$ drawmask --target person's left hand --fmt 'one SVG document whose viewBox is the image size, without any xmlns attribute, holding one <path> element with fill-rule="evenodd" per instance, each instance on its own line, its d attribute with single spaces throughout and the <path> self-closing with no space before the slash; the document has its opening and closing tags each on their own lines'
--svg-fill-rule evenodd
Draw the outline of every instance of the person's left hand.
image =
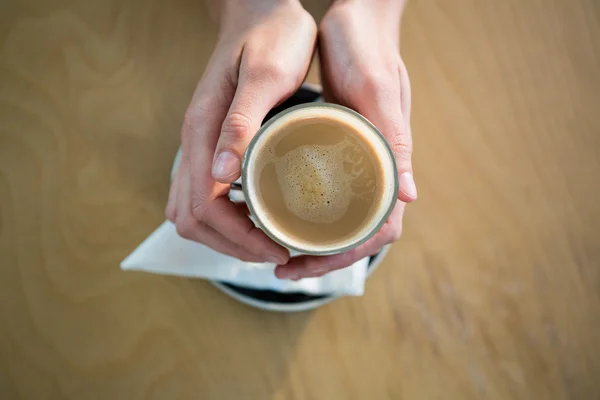
<svg viewBox="0 0 600 400">
<path fill-rule="evenodd" d="M 413 178 L 411 161 L 412 143 L 410 126 L 411 92 L 407 71 L 399 53 L 399 26 L 403 3 L 395 0 L 386 3 L 390 7 L 376 7 L 371 0 L 349 0 L 333 4 L 320 25 L 319 48 L 322 79 L 326 100 L 347 106 L 359 112 L 372 122 L 386 137 L 396 157 L 400 187 L 397 203 L 390 217 L 381 230 L 371 239 L 354 249 L 341 254 L 329 256 L 299 256 L 276 268 L 276 276 L 283 279 L 296 279 L 321 276 L 331 271 L 346 267 L 365 257 L 375 254 L 384 246 L 399 239 L 402 231 L 402 218 L 406 203 L 416 200 L 417 192 Z"/>
<path fill-rule="evenodd" d="M 247 214 L 247 208 L 239 207 L 228 198 L 230 184 L 240 176 L 243 154 L 269 110 L 293 94 L 301 84 L 307 72 L 313 52 L 317 28 L 314 21 L 297 0 L 210 0 L 206 3 L 211 6 L 220 22 L 219 39 L 186 113 L 181 134 L 182 158 L 173 180 L 165 213 L 168 219 L 174 223 L 178 234 L 184 238 L 201 243 L 219 252 L 244 261 L 283 263 L 289 261 L 289 252 L 255 226 Z"/>
</svg>

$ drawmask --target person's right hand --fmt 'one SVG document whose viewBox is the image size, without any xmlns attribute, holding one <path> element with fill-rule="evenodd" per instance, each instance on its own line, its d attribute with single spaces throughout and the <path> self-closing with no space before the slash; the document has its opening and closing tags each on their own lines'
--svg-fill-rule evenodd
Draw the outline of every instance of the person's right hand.
<svg viewBox="0 0 600 400">
<path fill-rule="evenodd" d="M 327 256 L 301 256 L 293 258 L 288 264 L 278 266 L 275 272 L 278 277 L 294 279 L 309 277 L 318 277 L 334 270 L 346 267 L 379 251 L 382 247 L 399 239 L 402 231 L 402 219 L 406 204 L 416 200 L 417 196 L 411 159 L 412 141 L 410 122 L 411 106 L 411 89 L 407 71 L 399 52 L 399 39 L 400 19 L 406 0 L 339 0 L 334 2 L 321 22 L 319 36 L 319 51 L 325 100 L 353 108 L 371 121 L 385 136 L 396 158 L 399 185 L 398 200 L 392 213 L 380 231 L 366 242 L 355 248 L 344 253 Z"/>
<path fill-rule="evenodd" d="M 182 158 L 173 180 L 166 210 L 166 217 L 174 223 L 180 236 L 206 245 L 219 252 L 247 261 L 285 264 L 289 259 L 288 251 L 274 242 L 252 223 L 244 210 L 228 199 L 229 185 L 240 176 L 242 157 L 249 143 L 270 109 L 290 96 L 301 84 L 307 72 L 313 52 L 316 35 L 316 25 L 312 17 L 305 11 L 297 0 L 214 0 L 212 4 L 220 21 L 220 33 L 218 42 L 186 113 L 181 134 Z"/>
</svg>

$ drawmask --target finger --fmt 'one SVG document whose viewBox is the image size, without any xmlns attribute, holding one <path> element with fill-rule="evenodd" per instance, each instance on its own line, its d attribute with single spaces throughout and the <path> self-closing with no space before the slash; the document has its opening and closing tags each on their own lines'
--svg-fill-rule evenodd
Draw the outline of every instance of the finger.
<svg viewBox="0 0 600 400">
<path fill-rule="evenodd" d="M 198 213 L 202 213 L 214 198 L 226 195 L 229 191 L 229 184 L 216 183 L 211 174 L 211 163 L 219 136 L 221 125 L 233 98 L 235 87 L 233 82 L 223 76 L 223 70 L 216 67 L 211 69 L 211 65 L 230 65 L 216 56 L 217 60 L 210 63 L 194 94 L 193 100 L 187 110 L 182 129 L 182 158 L 189 162 L 190 187 L 192 199 L 191 203 L 192 215 L 198 219 Z"/>
<path fill-rule="evenodd" d="M 370 82 L 367 86 L 367 95 L 358 99 L 358 103 L 353 105 L 356 109 L 374 124 L 384 135 L 390 144 L 396 160 L 399 178 L 399 191 L 398 198 L 405 203 L 411 202 L 417 199 L 417 191 L 414 179 L 411 159 L 412 155 L 412 139 L 409 122 L 410 114 L 410 85 L 401 88 L 401 81 L 408 80 L 406 75 L 403 79 L 400 73 L 397 81 L 391 85 L 380 81 Z"/>
<path fill-rule="evenodd" d="M 276 65 L 249 65 L 246 55 L 243 54 L 241 63 L 237 89 L 230 108 L 223 122 L 219 139 L 215 152 L 212 170 L 213 178 L 219 182 L 230 183 L 238 179 L 241 173 L 241 162 L 249 143 L 258 130 L 267 113 L 275 106 L 294 91 L 300 85 L 289 84 L 289 80 L 286 76 L 285 71 L 280 71 Z"/>
<path fill-rule="evenodd" d="M 309 277 L 318 277 L 335 270 L 347 267 L 364 258 L 372 255 L 376 253 L 385 245 L 399 239 L 402 229 L 402 218 L 405 206 L 405 203 L 397 203 L 390 217 L 379 232 L 369 240 L 363 244 L 347 252 L 330 256 L 302 256 L 291 259 L 289 263 L 285 265 L 280 265 L 276 267 L 275 274 L 279 279 L 297 279 Z"/>
<path fill-rule="evenodd" d="M 192 198 L 191 213 L 196 220 L 204 223 L 219 233 L 227 240 L 253 253 L 261 256 L 265 260 L 277 263 L 286 263 L 289 259 L 289 254 L 284 248 L 274 242 L 253 224 L 246 214 L 240 211 L 228 198 L 229 184 L 222 184 L 214 181 L 209 168 L 201 161 L 209 159 L 210 145 L 207 138 L 195 136 L 196 140 L 190 145 L 196 155 L 190 161 L 192 165 L 191 174 Z"/>
<path fill-rule="evenodd" d="M 178 172 L 177 188 L 179 192 L 176 197 L 177 199 L 177 216 L 175 221 L 177 232 L 183 238 L 201 243 L 219 252 L 245 261 L 260 262 L 265 261 L 260 256 L 249 251 L 233 243 L 225 238 L 215 230 L 202 223 L 198 222 L 191 214 L 191 205 L 189 172 L 189 167 L 188 162 L 183 160 Z"/>
<path fill-rule="evenodd" d="M 312 277 L 319 277 L 330 272 L 347 267 L 361 259 L 376 253 L 382 247 L 386 244 L 383 234 L 378 234 L 365 243 L 354 249 L 342 254 L 330 256 L 301 256 L 293 258 L 287 265 L 278 265 L 275 270 L 276 277 L 280 279 L 298 279 Z"/>
<path fill-rule="evenodd" d="M 235 202 L 233 203 L 242 215 L 250 216 L 251 214 L 251 213 L 248 206 L 245 202 Z"/>
<path fill-rule="evenodd" d="M 178 234 L 182 237 L 205 245 L 218 252 L 238 259 L 243 261 L 261 263 L 266 261 L 260 255 L 254 254 L 239 246 L 227 240 L 215 230 L 191 218 L 189 222 L 185 221 L 177 221 L 176 226 Z"/>
<path fill-rule="evenodd" d="M 205 224 L 218 233 L 223 238 L 250 253 L 259 255 L 265 260 L 271 260 L 285 263 L 289 258 L 287 250 L 271 241 L 264 233 L 255 228 L 250 219 L 243 213 L 227 198 L 230 186 L 214 180 L 208 160 L 212 160 L 219 137 L 221 125 L 233 100 L 234 92 L 232 83 L 218 75 L 207 75 L 200 84 L 192 104 L 187 112 L 182 136 L 183 159 L 189 161 L 191 213 L 195 220 Z"/>
<path fill-rule="evenodd" d="M 254 253 L 262 256 L 266 260 L 278 264 L 284 264 L 288 262 L 289 258 L 289 254 L 286 249 L 273 241 L 261 230 L 257 228 L 242 209 L 225 197 L 221 197 L 214 200 L 205 214 L 202 219 L 206 224 L 222 234 L 225 238 L 234 243 L 238 243 L 245 248 Z"/>
<path fill-rule="evenodd" d="M 177 170 L 171 182 L 167 205 L 166 204 L 165 214 L 166 218 L 172 222 L 175 223 L 177 216 L 177 198 L 178 184 L 179 178 L 178 180 L 180 166 L 178 166 Z"/>
<path fill-rule="evenodd" d="M 406 67 L 401 57 L 399 57 L 399 75 L 401 95 L 401 106 L 402 114 L 409 130 L 410 130 L 411 114 L 412 95 L 411 94 L 411 86 Z"/>
<path fill-rule="evenodd" d="M 401 95 L 401 105 L 402 113 L 407 131 L 412 143 L 411 116 L 411 107 L 412 101 L 411 90 L 411 86 L 406 67 L 402 59 L 400 57 L 399 75 Z M 412 170 L 409 172 L 411 176 L 405 175 L 400 181 L 400 192 L 409 196 L 413 200 L 415 200 L 417 196 L 416 188 L 412 174 Z M 400 199 L 404 201 L 409 199 Z M 399 177 L 403 177 L 401 173 Z M 412 192 L 414 188 L 414 194 Z M 412 145 L 411 150 L 412 152 Z"/>
</svg>

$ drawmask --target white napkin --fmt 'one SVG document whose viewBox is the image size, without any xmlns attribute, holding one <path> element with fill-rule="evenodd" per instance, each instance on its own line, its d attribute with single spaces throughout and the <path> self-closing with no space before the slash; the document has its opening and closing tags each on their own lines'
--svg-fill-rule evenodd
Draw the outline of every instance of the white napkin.
<svg viewBox="0 0 600 400">
<path fill-rule="evenodd" d="M 219 253 L 203 245 L 181 238 L 176 232 L 175 227 L 170 221 L 165 221 L 140 245 L 121 264 L 122 270 L 135 270 L 170 275 L 174 275 L 227 282 L 242 286 L 260 289 L 267 289 L 283 292 L 302 292 L 315 295 L 322 294 L 346 295 L 359 296 L 363 294 L 367 271 L 368 258 L 363 259 L 349 267 L 332 272 L 320 278 L 306 278 L 298 281 L 280 280 L 274 276 L 274 264 L 266 263 L 248 263 Z"/>
</svg>

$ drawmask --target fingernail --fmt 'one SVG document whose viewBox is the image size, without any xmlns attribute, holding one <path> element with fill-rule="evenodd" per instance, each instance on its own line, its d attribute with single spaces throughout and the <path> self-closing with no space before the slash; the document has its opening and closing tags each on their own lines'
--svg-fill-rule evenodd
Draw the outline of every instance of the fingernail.
<svg viewBox="0 0 600 400">
<path fill-rule="evenodd" d="M 303 278 L 304 277 L 300 274 L 296 272 L 295 272 L 289 276 L 288 279 L 295 281 L 297 281 Z"/>
<path fill-rule="evenodd" d="M 271 255 L 267 256 L 267 261 L 274 263 L 278 265 L 283 265 L 286 263 L 284 258 L 281 257 L 276 255 Z"/>
<path fill-rule="evenodd" d="M 324 274 L 328 272 L 329 271 L 329 267 L 325 266 L 321 266 L 310 270 L 311 273 L 319 276 Z"/>
<path fill-rule="evenodd" d="M 213 177 L 217 180 L 223 180 L 228 178 L 240 172 L 241 163 L 240 158 L 235 154 L 229 151 L 224 151 L 218 155 L 213 165 L 212 172 Z"/>
<path fill-rule="evenodd" d="M 400 191 L 409 197 L 413 199 L 417 199 L 417 191 L 416 187 L 412 173 L 408 172 L 405 172 L 400 175 L 399 180 Z"/>
<path fill-rule="evenodd" d="M 297 280 L 301 278 L 301 275 L 295 270 L 285 269 L 281 269 L 283 270 L 280 270 L 278 278 L 280 279 L 284 279 Z"/>
</svg>

